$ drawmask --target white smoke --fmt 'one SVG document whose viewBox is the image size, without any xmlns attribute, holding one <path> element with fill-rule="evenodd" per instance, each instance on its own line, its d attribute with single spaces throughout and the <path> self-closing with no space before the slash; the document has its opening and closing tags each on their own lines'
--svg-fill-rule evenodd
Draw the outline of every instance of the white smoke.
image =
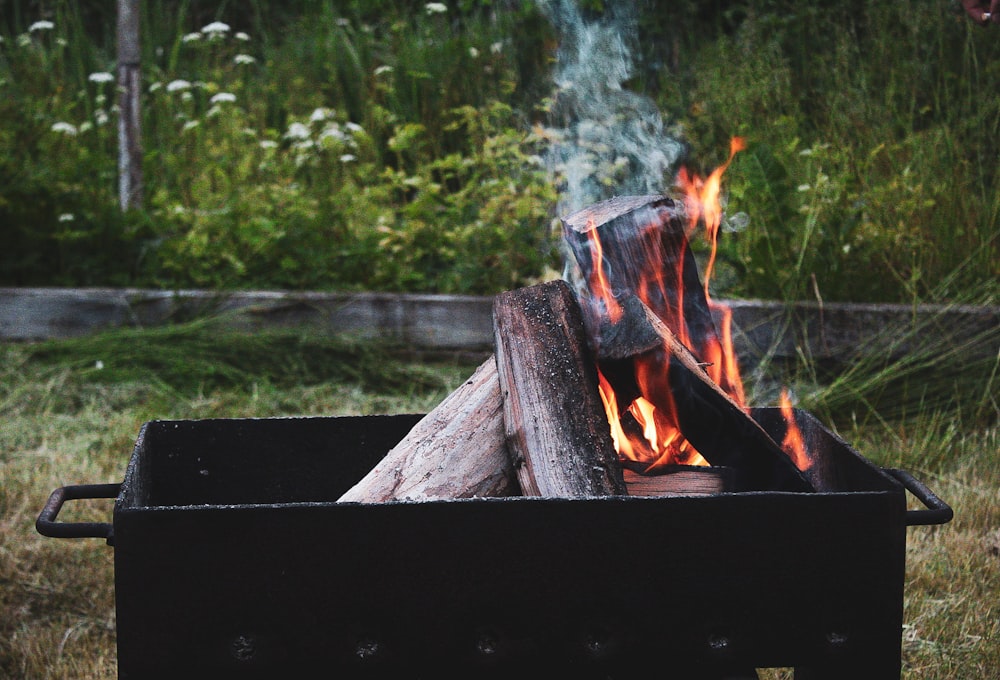
<svg viewBox="0 0 1000 680">
<path fill-rule="evenodd" d="M 550 143 L 546 159 L 549 171 L 560 188 L 559 214 L 564 215 L 615 195 L 652 194 L 663 192 L 666 176 L 681 155 L 682 144 L 665 133 L 662 117 L 652 100 L 623 87 L 635 71 L 629 42 L 636 34 L 636 19 L 630 3 L 610 3 L 600 19 L 586 20 L 573 0 L 538 0 L 539 6 L 559 33 L 560 42 L 554 79 L 556 88 L 552 98 L 550 127 L 547 132 Z"/>
</svg>

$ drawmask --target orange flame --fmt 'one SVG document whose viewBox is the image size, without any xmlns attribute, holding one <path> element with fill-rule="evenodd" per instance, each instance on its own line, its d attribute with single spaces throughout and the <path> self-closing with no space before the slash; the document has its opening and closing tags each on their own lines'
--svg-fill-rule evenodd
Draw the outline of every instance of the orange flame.
<svg viewBox="0 0 1000 680">
<path fill-rule="evenodd" d="M 609 318 L 612 323 L 617 323 L 621 318 L 623 311 L 615 298 L 604 274 L 604 264 L 603 248 L 592 220 L 588 224 L 587 235 L 594 253 L 593 258 L 594 266 L 591 279 L 588 283 L 590 290 L 603 302 Z"/>
<path fill-rule="evenodd" d="M 698 339 L 702 346 L 694 347 L 684 317 L 683 255 L 677 258 L 677 271 L 665 273 L 659 258 L 644 254 L 652 266 L 642 273 L 635 293 L 647 306 L 656 311 L 681 342 L 695 351 L 706 363 L 709 377 L 733 397 L 740 406 L 747 406 L 731 337 L 731 313 L 728 308 L 712 301 L 708 293 L 708 281 L 714 268 L 722 211 L 719 201 L 721 179 L 736 153 L 746 147 L 743 138 L 732 138 L 729 159 L 704 180 L 682 168 L 678 176 L 678 184 L 683 193 L 688 222 L 687 238 L 693 234 L 699 222 L 703 222 L 711 245 L 711 253 L 704 279 L 704 291 L 709 307 L 721 316 L 720 338 Z M 609 381 L 599 372 L 599 390 L 611 425 L 613 441 L 620 457 L 637 462 L 647 470 L 667 464 L 709 465 L 708 461 L 685 439 L 679 427 L 676 410 L 665 367 L 655 362 L 636 359 L 635 378 L 640 394 L 627 405 L 621 405 Z M 623 311 L 609 287 L 603 267 L 604 255 L 597 228 L 586 230 L 592 248 L 594 267 L 588 283 L 591 293 L 602 302 L 612 323 L 619 321 Z M 674 295 L 668 306 L 668 291 Z"/>
<path fill-rule="evenodd" d="M 792 403 L 787 389 L 783 387 L 779 403 L 781 412 L 786 424 L 786 433 L 781 445 L 784 452 L 788 455 L 799 470 L 804 471 L 811 467 L 812 462 L 807 452 L 803 435 L 796 421 Z"/>
<path fill-rule="evenodd" d="M 706 235 L 710 245 L 710 254 L 705 269 L 703 281 L 704 293 L 710 309 L 721 316 L 720 339 L 718 343 L 711 341 L 703 352 L 706 362 L 710 363 L 708 370 L 710 377 L 731 396 L 741 407 L 747 407 L 744 389 L 732 341 L 731 328 L 731 308 L 712 300 L 708 284 L 714 271 L 718 248 L 718 236 L 723 214 L 719 198 L 721 191 L 721 178 L 738 152 L 746 148 L 745 138 L 733 137 L 730 142 L 730 152 L 727 161 L 714 170 L 705 181 L 697 175 L 689 175 L 687 168 L 681 168 L 678 177 L 678 185 L 684 193 L 684 201 L 688 219 L 688 234 L 693 234 L 700 220 L 704 223 Z"/>
</svg>

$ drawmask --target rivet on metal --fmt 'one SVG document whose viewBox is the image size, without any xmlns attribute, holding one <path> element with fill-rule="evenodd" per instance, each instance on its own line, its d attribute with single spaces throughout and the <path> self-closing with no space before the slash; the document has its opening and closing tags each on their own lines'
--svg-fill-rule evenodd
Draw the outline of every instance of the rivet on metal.
<svg viewBox="0 0 1000 680">
<path fill-rule="evenodd" d="M 730 650 L 731 642 L 728 637 L 720 635 L 711 635 L 708 639 L 709 648 L 713 651 L 719 653 L 724 653 Z"/>
<path fill-rule="evenodd" d="M 848 637 L 846 634 L 834 631 L 827 633 L 826 640 L 829 646 L 835 648 L 843 647 L 848 642 Z"/>
<path fill-rule="evenodd" d="M 477 652 L 485 656 L 491 656 L 497 653 L 498 649 L 498 643 L 496 638 L 492 635 L 488 633 L 482 633 L 478 638 L 475 645 Z"/>
<path fill-rule="evenodd" d="M 598 657 L 602 656 L 607 652 L 609 644 L 608 636 L 602 631 L 590 631 L 584 635 L 584 647 L 589 654 L 594 657 Z"/>
<path fill-rule="evenodd" d="M 236 636 L 232 641 L 230 645 L 230 653 L 235 660 L 242 662 L 249 662 L 256 656 L 256 649 L 255 638 L 251 635 L 246 635 L 242 634 Z"/>
<path fill-rule="evenodd" d="M 355 647 L 355 653 L 358 658 L 364 660 L 370 660 L 377 656 L 380 651 L 380 646 L 377 640 L 367 638 L 358 641 Z"/>
</svg>

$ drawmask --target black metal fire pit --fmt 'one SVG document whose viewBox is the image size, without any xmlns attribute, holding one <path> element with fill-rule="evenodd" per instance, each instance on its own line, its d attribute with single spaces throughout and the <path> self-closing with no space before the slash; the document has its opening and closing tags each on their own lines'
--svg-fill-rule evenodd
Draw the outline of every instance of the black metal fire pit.
<svg viewBox="0 0 1000 680">
<path fill-rule="evenodd" d="M 796 667 L 796 678 L 899 678 L 906 526 L 949 522 L 951 509 L 908 473 L 874 466 L 805 412 L 795 414 L 812 450 L 822 491 L 816 493 L 748 492 L 699 497 L 566 499 L 506 498 L 367 505 L 335 503 L 420 419 L 417 415 L 149 422 L 142 427 L 122 484 L 57 488 L 37 519 L 40 533 L 56 537 L 104 537 L 114 546 L 119 677 L 123 679 L 330 677 L 441 677 L 449 671 L 467 677 L 640 677 L 652 670 L 676 678 L 720 677 L 759 667 Z M 65 499 L 115 497 L 112 523 L 61 523 L 56 518 Z M 780 442 L 785 425 L 776 409 L 757 409 L 753 415 Z M 907 511 L 904 487 L 929 509 Z"/>
</svg>

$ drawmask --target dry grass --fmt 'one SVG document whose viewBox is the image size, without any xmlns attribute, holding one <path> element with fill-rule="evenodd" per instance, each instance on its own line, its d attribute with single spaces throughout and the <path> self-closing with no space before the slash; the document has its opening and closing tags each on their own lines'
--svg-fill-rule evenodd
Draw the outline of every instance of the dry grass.
<svg viewBox="0 0 1000 680">
<path fill-rule="evenodd" d="M 309 387 L 278 388 L 263 384 L 190 393 L 135 383 L 95 384 L 79 381 L 73 369 L 34 363 L 18 348 L 0 348 L 0 470 L 3 482 L 0 492 L 0 678 L 91 680 L 116 677 L 116 665 L 112 549 L 96 539 L 74 541 L 47 539 L 36 534 L 32 524 L 49 491 L 64 484 L 120 481 L 139 426 L 148 419 L 324 414 L 335 415 L 424 411 L 436 404 L 472 368 L 464 365 L 441 370 L 441 388 L 412 396 L 323 382 Z M 995 426 L 941 434 L 939 421 L 930 418 L 929 425 L 907 425 L 892 432 L 860 430 L 844 434 L 862 453 L 881 463 L 911 469 L 956 508 L 956 520 L 943 527 L 909 528 L 903 653 L 906 679 L 1000 678 L 1000 459 L 1000 434 Z M 109 520 L 111 501 L 67 504 L 63 520 Z M 766 671 L 766 678 L 791 677 L 787 671 Z"/>
</svg>

